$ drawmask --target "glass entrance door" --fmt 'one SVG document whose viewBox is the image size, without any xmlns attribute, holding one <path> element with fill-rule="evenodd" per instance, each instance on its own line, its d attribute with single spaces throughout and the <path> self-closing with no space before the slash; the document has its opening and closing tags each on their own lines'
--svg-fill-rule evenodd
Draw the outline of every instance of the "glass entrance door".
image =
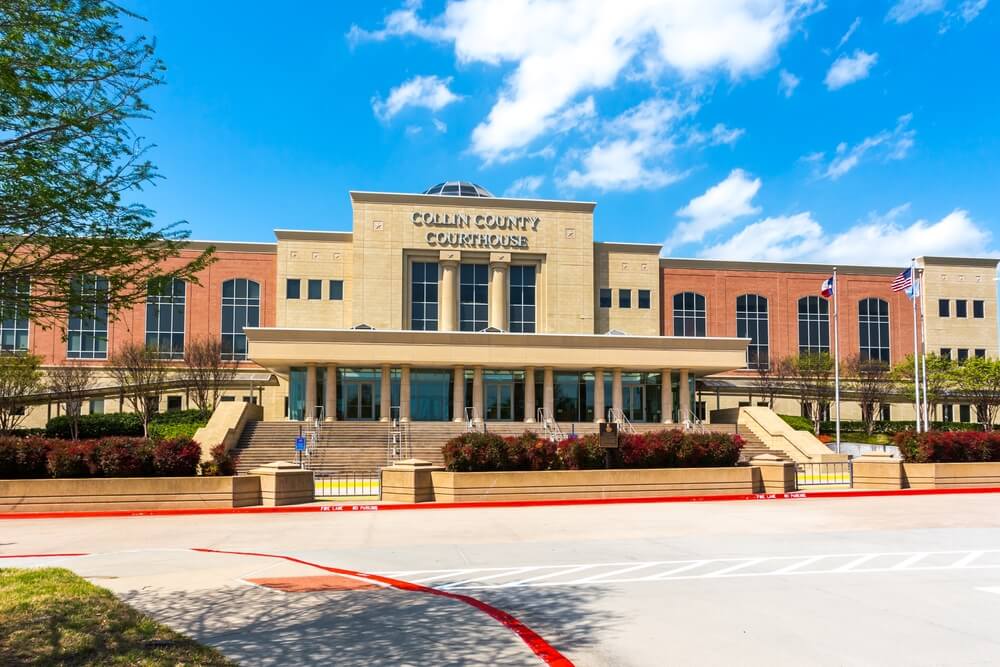
<svg viewBox="0 0 1000 667">
<path fill-rule="evenodd" d="M 352 380 L 343 382 L 343 389 L 345 396 L 345 418 L 349 420 L 375 420 L 375 383 L 371 381 L 362 381 Z"/>
<path fill-rule="evenodd" d="M 496 421 L 513 421 L 513 408 L 514 386 L 512 382 L 495 382 L 485 384 L 485 419 Z"/>
<path fill-rule="evenodd" d="M 636 422 L 645 422 L 645 391 L 646 387 L 643 385 L 626 385 L 622 387 L 622 401 L 623 412 L 625 416 L 629 421 Z"/>
</svg>

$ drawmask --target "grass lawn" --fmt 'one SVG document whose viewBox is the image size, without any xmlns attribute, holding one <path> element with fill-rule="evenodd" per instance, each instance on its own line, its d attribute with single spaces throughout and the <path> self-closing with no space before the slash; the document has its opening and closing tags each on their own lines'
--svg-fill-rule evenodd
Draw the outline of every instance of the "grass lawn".
<svg viewBox="0 0 1000 667">
<path fill-rule="evenodd" d="M 150 666 L 207 665 L 234 665 L 219 653 L 159 624 L 120 601 L 108 590 L 96 586 L 65 569 L 45 568 L 41 569 L 0 569 L 0 665 L 146 665 Z"/>
</svg>

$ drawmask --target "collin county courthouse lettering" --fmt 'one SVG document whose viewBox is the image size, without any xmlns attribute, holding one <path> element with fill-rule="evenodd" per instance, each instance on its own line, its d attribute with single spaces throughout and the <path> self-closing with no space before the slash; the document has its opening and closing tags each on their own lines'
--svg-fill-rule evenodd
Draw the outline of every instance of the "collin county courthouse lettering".
<svg viewBox="0 0 1000 667">
<path fill-rule="evenodd" d="M 595 202 L 497 198 L 476 184 L 446 181 L 418 194 L 351 191 L 352 220 L 329 222 L 336 230 L 296 230 L 279 223 L 273 243 L 191 242 L 184 255 L 215 245 L 217 261 L 204 271 L 198 284 L 179 281 L 166 292 L 151 290 L 148 301 L 109 320 L 100 313 L 72 321 L 66 337 L 15 317 L 0 323 L 3 348 L 41 354 L 47 368 L 80 361 L 102 367 L 126 341 L 153 343 L 179 366 L 187 341 L 210 336 L 222 341 L 225 358 L 240 365 L 225 399 L 257 403 L 264 421 L 454 422 L 450 429 L 485 423 L 523 430 L 526 422 L 557 423 L 581 431 L 603 421 L 658 424 L 723 418 L 729 408 L 761 405 L 757 374 L 778 360 L 809 352 L 833 352 L 832 303 L 819 292 L 832 267 L 821 265 L 661 257 L 661 245 L 594 240 Z M 956 359 L 997 355 L 996 259 L 923 257 L 916 260 L 926 308 L 926 349 Z M 889 286 L 902 267 L 838 266 L 840 354 L 897 364 L 914 351 L 914 325 L 909 299 Z M 110 373 L 93 391 L 84 413 L 126 409 Z M 23 425 L 40 426 L 63 409 L 57 396 L 39 395 Z M 163 388 L 161 410 L 189 407 L 186 390 L 179 384 Z M 912 419 L 914 408 L 902 395 L 882 408 L 883 418 Z M 944 406 L 939 419 L 975 420 L 975 410 L 959 401 Z M 776 399 L 775 412 L 799 415 L 802 403 L 792 390 Z M 843 403 L 844 419 L 858 418 L 859 407 L 848 398 Z"/>
</svg>

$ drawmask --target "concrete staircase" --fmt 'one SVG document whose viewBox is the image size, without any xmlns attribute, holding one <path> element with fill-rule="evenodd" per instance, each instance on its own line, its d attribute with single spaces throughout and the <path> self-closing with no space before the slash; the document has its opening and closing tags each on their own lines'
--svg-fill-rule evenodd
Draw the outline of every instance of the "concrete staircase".
<svg viewBox="0 0 1000 667">
<path fill-rule="evenodd" d="M 382 422 L 343 422 L 321 423 L 316 445 L 309 464 L 312 469 L 325 471 L 344 470 L 372 470 L 388 465 L 387 447 L 389 424 Z M 241 474 L 267 463 L 280 460 L 294 462 L 299 459 L 294 444 L 299 432 L 308 433 L 309 425 L 296 422 L 261 422 L 247 423 L 236 448 L 239 459 L 237 469 Z M 409 450 L 403 455 L 443 464 L 441 449 L 446 441 L 466 431 L 466 423 L 444 422 L 413 422 L 403 426 L 407 430 Z M 504 436 L 516 436 L 527 430 L 542 434 L 541 424 L 517 422 L 490 422 L 485 425 L 486 430 Z M 748 441 L 741 460 L 747 460 L 760 453 L 774 453 L 786 458 L 783 454 L 769 450 L 754 436 L 741 428 L 740 435 Z M 598 432 L 595 423 L 559 423 L 560 430 L 567 435 L 572 432 L 582 435 Z M 706 425 L 706 429 L 719 432 L 734 433 L 736 426 L 729 424 Z M 632 425 L 637 432 L 663 429 L 664 425 L 636 423 Z"/>
<path fill-rule="evenodd" d="M 770 448 L 766 445 L 754 434 L 744 427 L 739 427 L 738 432 L 745 442 L 740 457 L 740 462 L 749 462 L 753 457 L 763 454 L 770 454 L 775 456 L 784 461 L 791 461 L 792 459 L 784 452 L 780 450 Z M 712 425 L 712 430 L 722 431 L 727 426 L 733 429 L 733 425 Z"/>
</svg>

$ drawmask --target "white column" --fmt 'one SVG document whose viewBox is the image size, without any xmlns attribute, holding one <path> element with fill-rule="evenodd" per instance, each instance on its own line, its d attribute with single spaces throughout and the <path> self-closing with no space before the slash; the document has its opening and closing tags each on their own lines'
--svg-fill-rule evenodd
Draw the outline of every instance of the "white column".
<svg viewBox="0 0 1000 667">
<path fill-rule="evenodd" d="M 460 366 L 456 366 L 453 370 L 453 405 L 452 409 L 454 422 L 460 422 L 464 421 L 465 411 L 465 376 L 464 367 Z"/>
<path fill-rule="evenodd" d="M 390 418 L 391 408 L 391 376 L 390 378 L 391 368 L 389 365 L 383 365 L 381 370 L 380 405 L 380 421 L 384 422 L 388 422 Z"/>
<path fill-rule="evenodd" d="M 537 420 L 535 418 L 536 410 L 535 405 L 536 399 L 535 390 L 534 367 L 529 367 L 525 369 L 524 400 L 524 415 L 526 423 L 533 423 Z"/>
<path fill-rule="evenodd" d="M 483 400 L 483 369 L 475 366 L 473 378 L 473 392 L 472 403 L 476 414 L 480 421 L 484 421 Z"/>
<path fill-rule="evenodd" d="M 691 409 L 689 385 L 689 371 L 686 369 L 680 369 L 679 385 L 680 405 L 680 421 L 691 420 Z"/>
<path fill-rule="evenodd" d="M 336 421 L 337 417 L 337 366 L 331 364 L 326 367 L 325 400 L 325 421 Z"/>
<path fill-rule="evenodd" d="M 543 375 L 543 407 L 550 418 L 555 419 L 554 410 L 554 373 L 552 367 L 545 367 Z"/>
<path fill-rule="evenodd" d="M 623 407 L 622 382 L 621 369 L 618 368 L 613 369 L 612 388 L 612 406 L 616 412 L 621 411 Z"/>
<path fill-rule="evenodd" d="M 671 376 L 671 369 L 663 369 L 661 372 L 661 410 L 662 414 L 661 419 L 662 423 L 672 423 L 673 405 L 672 385 Z"/>
<path fill-rule="evenodd" d="M 316 368 L 313 364 L 306 367 L 305 407 L 304 414 L 304 420 L 311 421 L 315 418 L 317 401 L 316 390 Z"/>
<path fill-rule="evenodd" d="M 489 326 L 501 329 L 507 329 L 507 263 L 491 261 L 490 265 L 489 310 Z"/>
<path fill-rule="evenodd" d="M 400 392 L 400 422 L 406 422 L 410 420 L 410 368 L 406 366 L 401 367 Z"/>
<path fill-rule="evenodd" d="M 454 331 L 458 330 L 457 317 L 457 299 L 458 261 L 441 259 L 440 263 L 441 271 L 439 309 L 439 327 L 441 331 Z"/>
<path fill-rule="evenodd" d="M 601 367 L 594 370 L 595 381 L 594 379 L 594 414 L 596 423 L 602 423 L 606 421 L 606 417 L 604 387 L 604 371 Z"/>
</svg>

